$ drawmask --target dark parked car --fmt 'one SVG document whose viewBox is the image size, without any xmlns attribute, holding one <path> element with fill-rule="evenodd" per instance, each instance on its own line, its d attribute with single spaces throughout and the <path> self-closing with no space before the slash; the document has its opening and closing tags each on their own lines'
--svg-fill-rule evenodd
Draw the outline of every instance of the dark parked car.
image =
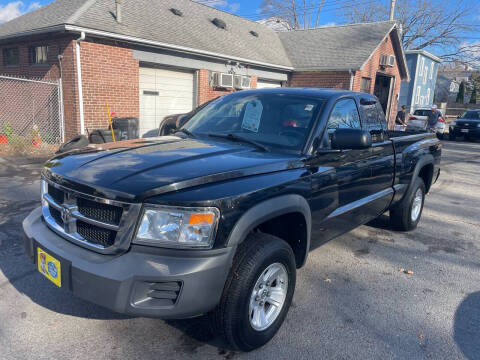
<svg viewBox="0 0 480 360">
<path fill-rule="evenodd" d="M 304 266 L 309 252 L 328 241 L 389 211 L 393 226 L 402 231 L 414 230 L 420 220 L 426 194 L 440 174 L 441 145 L 434 134 L 422 131 L 411 133 L 388 131 L 381 106 L 373 95 L 344 91 L 286 88 L 244 91 L 230 94 L 212 102 L 192 117 L 176 136 L 125 141 L 70 152 L 48 160 L 42 172 L 42 206 L 31 213 L 23 222 L 26 250 L 40 272 L 57 286 L 69 289 L 77 296 L 121 313 L 162 318 L 185 318 L 210 313 L 216 329 L 233 348 L 248 351 L 263 345 L 273 337 L 284 321 L 293 298 L 297 270 Z"/>
<path fill-rule="evenodd" d="M 454 141 L 457 137 L 462 136 L 468 140 L 479 139 L 480 137 L 480 109 L 476 110 L 469 110 L 465 112 L 460 116 L 456 120 L 449 124 L 449 139 Z"/>
<path fill-rule="evenodd" d="M 173 134 L 179 129 L 191 118 L 197 113 L 211 102 L 216 99 L 212 99 L 200 105 L 191 111 L 185 114 L 175 114 L 166 116 L 162 121 L 159 127 L 158 132 L 155 136 L 162 136 L 169 135 Z"/>
</svg>

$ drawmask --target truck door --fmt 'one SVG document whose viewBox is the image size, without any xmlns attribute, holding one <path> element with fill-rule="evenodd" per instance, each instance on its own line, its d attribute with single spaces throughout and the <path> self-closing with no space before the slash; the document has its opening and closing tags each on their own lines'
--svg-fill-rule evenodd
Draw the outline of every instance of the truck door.
<svg viewBox="0 0 480 360">
<path fill-rule="evenodd" d="M 322 137 L 322 144 L 320 150 L 312 160 L 322 167 L 333 167 L 337 186 L 325 186 L 324 177 L 312 175 L 312 188 L 313 192 L 310 204 L 312 211 L 312 247 L 316 247 L 336 236 L 349 231 L 360 224 L 364 223 L 365 215 L 357 204 L 370 195 L 371 188 L 370 184 L 371 170 L 369 162 L 371 155 L 371 149 L 352 149 L 339 151 L 328 151 L 331 149 L 330 138 L 334 131 L 339 128 L 361 128 L 361 123 L 356 101 L 352 98 L 342 98 L 335 103 L 329 116 L 325 130 Z"/>
<path fill-rule="evenodd" d="M 369 159 L 369 165 L 371 169 L 372 175 L 368 185 L 368 191 L 376 198 L 364 209 L 368 212 L 372 219 L 375 218 L 384 212 L 390 203 L 393 196 L 393 183 L 395 159 L 394 158 L 394 150 L 392 142 L 388 139 L 386 119 L 381 106 L 377 99 L 372 96 L 370 99 L 360 98 L 360 107 L 363 114 L 363 128 L 369 131 L 372 139 L 371 156 Z"/>
</svg>

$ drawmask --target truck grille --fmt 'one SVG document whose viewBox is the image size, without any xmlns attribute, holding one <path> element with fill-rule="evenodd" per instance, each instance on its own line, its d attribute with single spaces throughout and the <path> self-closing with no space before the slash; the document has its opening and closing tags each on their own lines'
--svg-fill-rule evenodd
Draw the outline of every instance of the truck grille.
<svg viewBox="0 0 480 360">
<path fill-rule="evenodd" d="M 122 213 L 122 208 L 115 206 L 100 203 L 83 198 L 77 198 L 77 202 L 78 210 L 81 214 L 89 218 L 95 219 L 95 220 L 115 225 L 119 225 Z"/>
<path fill-rule="evenodd" d="M 43 216 L 48 226 L 67 239 L 81 245 L 103 253 L 113 253 L 120 248 L 127 250 L 134 225 L 140 209 L 140 204 L 130 204 L 98 198 L 73 191 L 42 180 L 42 208 Z M 134 217 L 128 216 L 129 220 L 122 221 L 127 212 L 134 210 Z"/>
<path fill-rule="evenodd" d="M 100 245 L 104 247 L 112 246 L 115 240 L 116 235 L 116 231 L 105 229 L 98 226 L 92 225 L 82 221 L 77 220 L 77 233 L 83 237 L 87 241 L 91 243 Z"/>
</svg>

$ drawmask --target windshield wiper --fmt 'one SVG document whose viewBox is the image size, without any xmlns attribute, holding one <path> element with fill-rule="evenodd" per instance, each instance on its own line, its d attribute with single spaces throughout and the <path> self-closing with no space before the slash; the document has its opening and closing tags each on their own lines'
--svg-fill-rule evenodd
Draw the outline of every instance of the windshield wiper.
<svg viewBox="0 0 480 360">
<path fill-rule="evenodd" d="M 182 128 L 178 130 L 174 133 L 180 133 L 178 132 L 186 134 L 188 136 L 193 137 L 191 138 L 196 138 L 196 135 L 195 135 L 191 132 L 188 130 L 184 128 Z"/>
<path fill-rule="evenodd" d="M 248 139 L 235 134 L 230 133 L 226 134 L 214 133 L 209 133 L 208 136 L 222 138 L 245 143 L 252 145 L 263 151 L 268 151 L 267 147 L 253 140 Z"/>
</svg>

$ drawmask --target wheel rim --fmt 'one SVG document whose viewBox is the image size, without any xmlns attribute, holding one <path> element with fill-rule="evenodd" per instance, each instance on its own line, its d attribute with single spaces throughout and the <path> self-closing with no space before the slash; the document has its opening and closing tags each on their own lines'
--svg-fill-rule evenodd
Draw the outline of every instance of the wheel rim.
<svg viewBox="0 0 480 360">
<path fill-rule="evenodd" d="M 274 322 L 281 312 L 285 302 L 288 288 L 288 274 L 284 265 L 280 263 L 274 263 L 267 267 L 262 273 L 256 282 L 250 297 L 249 314 L 250 323 L 254 330 L 261 331 L 267 329 Z"/>
<path fill-rule="evenodd" d="M 423 193 L 420 187 L 416 192 L 414 198 L 412 206 L 411 215 L 411 217 L 412 221 L 416 221 L 418 218 L 420 214 L 422 206 L 423 198 Z"/>
</svg>

